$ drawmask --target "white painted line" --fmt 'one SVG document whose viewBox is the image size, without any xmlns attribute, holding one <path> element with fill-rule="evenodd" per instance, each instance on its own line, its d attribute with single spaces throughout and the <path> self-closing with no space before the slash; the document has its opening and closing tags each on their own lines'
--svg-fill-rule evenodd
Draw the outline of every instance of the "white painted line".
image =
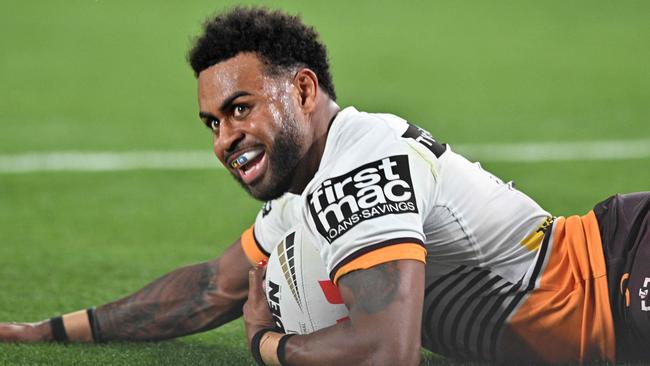
<svg viewBox="0 0 650 366">
<path fill-rule="evenodd" d="M 208 148 L 206 151 L 151 151 L 129 152 L 71 152 L 33 153 L 14 155 L 0 155 L 0 173 L 23 173 L 53 171 L 112 171 L 148 169 L 153 170 L 176 169 L 208 169 L 222 166 Z"/>
<path fill-rule="evenodd" d="M 129 152 L 82 152 L 78 151 L 13 154 L 0 155 L 0 173 L 22 173 L 56 171 L 109 171 L 132 170 L 182 170 L 224 168 L 207 148 L 206 151 L 151 151 Z M 475 161 L 496 162 L 535 162 L 636 159 L 650 158 L 650 138 L 639 140 L 628 140 L 573 142 L 516 143 L 498 144 L 464 144 L 452 145 L 452 149 Z"/>
<path fill-rule="evenodd" d="M 650 139 L 640 139 L 638 140 L 620 140 L 598 141 L 522 143 L 459 145 L 452 145 L 452 149 L 474 160 L 497 162 L 538 162 L 561 161 L 608 160 L 618 160 L 650 158 Z"/>
</svg>

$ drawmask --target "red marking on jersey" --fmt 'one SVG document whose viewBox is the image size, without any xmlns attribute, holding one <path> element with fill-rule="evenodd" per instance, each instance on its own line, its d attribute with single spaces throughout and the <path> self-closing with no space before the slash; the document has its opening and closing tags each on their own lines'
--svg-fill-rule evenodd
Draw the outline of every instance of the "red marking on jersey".
<svg viewBox="0 0 650 366">
<path fill-rule="evenodd" d="M 346 316 L 346 317 L 341 318 L 337 320 L 336 321 L 337 324 L 345 321 L 349 320 L 349 317 Z"/>
<path fill-rule="evenodd" d="M 342 304 L 344 303 L 339 290 L 337 286 L 334 285 L 332 281 L 326 280 L 328 281 L 318 281 L 319 284 L 325 296 L 327 301 L 331 304 Z"/>
</svg>

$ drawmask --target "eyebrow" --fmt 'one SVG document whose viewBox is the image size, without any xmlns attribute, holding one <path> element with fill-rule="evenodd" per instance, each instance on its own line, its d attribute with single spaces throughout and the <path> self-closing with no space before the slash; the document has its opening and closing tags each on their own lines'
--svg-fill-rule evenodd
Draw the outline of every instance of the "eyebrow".
<svg viewBox="0 0 650 366">
<path fill-rule="evenodd" d="M 244 96 L 252 95 L 251 93 L 244 91 L 239 91 L 232 94 L 223 101 L 219 108 L 219 111 L 223 113 L 230 107 L 237 98 Z"/>
<path fill-rule="evenodd" d="M 232 94 L 223 101 L 219 107 L 219 111 L 223 113 L 230 107 L 237 98 L 244 96 L 252 95 L 251 93 L 244 91 L 239 91 Z M 219 119 L 215 116 L 208 112 L 199 111 L 199 117 L 202 118 L 212 119 L 218 121 Z"/>
<path fill-rule="evenodd" d="M 200 111 L 199 114 L 199 116 L 201 119 L 216 120 L 218 121 L 218 117 L 217 119 L 214 115 L 210 114 L 212 113 Z"/>
</svg>

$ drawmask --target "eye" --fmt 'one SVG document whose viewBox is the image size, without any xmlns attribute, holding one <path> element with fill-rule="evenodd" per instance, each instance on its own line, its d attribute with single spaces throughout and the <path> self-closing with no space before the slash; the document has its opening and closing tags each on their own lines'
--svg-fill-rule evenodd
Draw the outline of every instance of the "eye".
<svg viewBox="0 0 650 366">
<path fill-rule="evenodd" d="M 208 126 L 211 130 L 216 131 L 218 130 L 220 123 L 220 121 L 215 119 L 213 119 L 208 121 Z"/>
<path fill-rule="evenodd" d="M 247 105 L 242 104 L 238 104 L 233 107 L 233 116 L 238 119 L 243 118 L 249 113 L 250 109 Z"/>
</svg>

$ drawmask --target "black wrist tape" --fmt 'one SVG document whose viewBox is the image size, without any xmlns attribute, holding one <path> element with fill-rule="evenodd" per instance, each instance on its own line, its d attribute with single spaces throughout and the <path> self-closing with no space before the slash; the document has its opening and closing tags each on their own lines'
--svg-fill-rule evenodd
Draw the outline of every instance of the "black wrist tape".
<svg viewBox="0 0 650 366">
<path fill-rule="evenodd" d="M 95 318 L 95 308 L 89 308 L 86 310 L 91 330 L 92 340 L 96 343 L 101 342 L 98 329 Z"/>
<path fill-rule="evenodd" d="M 279 341 L 277 349 L 277 357 L 279 361 L 282 366 L 289 366 L 287 361 L 286 360 L 285 348 L 287 342 L 291 337 L 297 335 L 295 334 L 285 334 Z"/>
<path fill-rule="evenodd" d="M 270 331 L 275 331 L 271 328 L 266 328 L 259 331 L 252 337 L 251 342 L 251 349 L 252 355 L 257 365 L 262 366 L 268 366 L 263 362 L 260 350 L 260 344 L 262 336 L 266 333 Z"/>
<path fill-rule="evenodd" d="M 64 342 L 68 341 L 68 336 L 65 329 L 62 317 L 58 316 L 59 317 L 54 317 L 50 319 L 50 326 L 54 341 L 60 342 Z"/>
</svg>

